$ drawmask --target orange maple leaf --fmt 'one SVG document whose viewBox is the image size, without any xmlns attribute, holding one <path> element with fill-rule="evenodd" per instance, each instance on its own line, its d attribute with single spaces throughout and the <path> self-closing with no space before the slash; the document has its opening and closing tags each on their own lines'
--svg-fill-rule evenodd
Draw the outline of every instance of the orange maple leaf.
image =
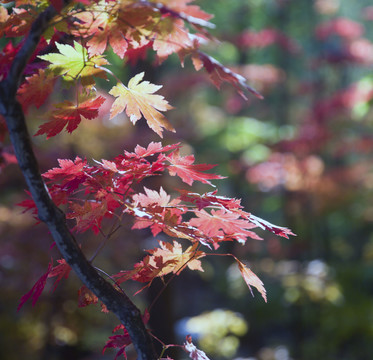
<svg viewBox="0 0 373 360">
<path fill-rule="evenodd" d="M 187 267 L 191 270 L 196 270 L 203 271 L 199 258 L 206 256 L 204 252 L 197 250 L 199 243 L 197 242 L 184 251 L 183 252 L 181 244 L 175 241 L 171 244 L 166 242 L 160 241 L 160 248 L 156 248 L 148 251 L 151 255 L 148 255 L 141 261 L 135 265 L 133 270 L 127 271 L 123 271 L 113 276 L 119 284 L 130 279 L 144 283 L 148 283 L 146 286 L 139 290 L 136 294 L 140 292 L 145 288 L 149 286 L 156 277 L 162 277 L 168 274 L 173 273 L 177 275 Z"/>
<path fill-rule="evenodd" d="M 159 240 L 160 248 L 156 248 L 148 251 L 152 256 L 152 260 L 154 261 L 154 266 L 157 257 L 161 257 L 165 265 L 159 275 L 159 276 L 163 276 L 168 274 L 172 272 L 173 273 L 179 275 L 182 270 L 187 267 L 191 270 L 195 270 L 204 271 L 201 265 L 201 261 L 197 259 L 205 256 L 205 253 L 197 250 L 199 243 L 197 242 L 184 251 L 183 250 L 181 244 L 173 240 L 173 244 L 161 241 Z"/>
<path fill-rule="evenodd" d="M 103 54 L 109 42 L 115 53 L 121 58 L 123 58 L 128 46 L 128 42 L 121 28 L 121 24 L 117 22 L 113 11 L 110 11 L 111 6 L 107 5 L 102 5 L 93 8 L 94 11 L 84 12 L 78 15 L 79 20 L 84 22 L 88 28 L 87 32 L 92 38 L 87 42 L 89 55 L 99 55 Z"/>
<path fill-rule="evenodd" d="M 155 39 L 153 44 L 153 48 L 157 53 L 160 60 L 161 61 L 165 60 L 168 56 L 181 50 L 185 48 L 189 48 L 191 45 L 191 41 L 189 37 L 188 33 L 184 27 L 184 22 L 180 19 L 175 19 L 171 17 L 166 17 L 160 22 L 155 30 Z"/>
<path fill-rule="evenodd" d="M 131 121 L 134 125 L 143 115 L 146 120 L 150 128 L 154 131 L 162 138 L 163 127 L 164 128 L 175 133 L 175 130 L 165 117 L 158 111 L 165 111 L 172 108 L 164 98 L 163 96 L 152 94 L 162 87 L 161 85 L 154 85 L 147 81 L 140 82 L 144 76 L 144 72 L 138 74 L 130 80 L 127 87 L 120 83 L 119 83 L 110 90 L 109 93 L 117 98 L 112 105 L 110 118 L 112 118 L 125 110 Z"/>
<path fill-rule="evenodd" d="M 251 286 L 254 286 L 261 294 L 266 303 L 267 301 L 266 291 L 265 289 L 262 281 L 248 268 L 247 268 L 245 264 L 240 261 L 235 257 L 234 257 L 238 264 L 239 268 L 239 269 L 244 280 L 248 286 L 252 294 Z"/>
</svg>

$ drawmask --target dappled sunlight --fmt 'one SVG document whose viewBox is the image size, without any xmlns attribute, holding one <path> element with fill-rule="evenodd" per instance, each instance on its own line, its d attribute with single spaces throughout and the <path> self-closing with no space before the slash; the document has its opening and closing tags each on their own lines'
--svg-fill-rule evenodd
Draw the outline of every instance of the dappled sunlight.
<svg viewBox="0 0 373 360">
<path fill-rule="evenodd" d="M 185 329 L 182 330 L 194 335 L 192 336 L 197 339 L 201 349 L 212 355 L 221 356 L 225 358 L 232 358 L 237 352 L 240 343 L 239 338 L 245 335 L 248 331 L 248 324 L 242 315 L 229 310 L 217 309 L 183 320 L 185 323 Z"/>
</svg>

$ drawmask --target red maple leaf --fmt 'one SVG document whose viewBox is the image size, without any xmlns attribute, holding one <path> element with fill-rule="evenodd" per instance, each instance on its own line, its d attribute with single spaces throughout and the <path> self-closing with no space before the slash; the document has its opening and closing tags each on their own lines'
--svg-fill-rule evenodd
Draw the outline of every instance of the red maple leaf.
<svg viewBox="0 0 373 360">
<path fill-rule="evenodd" d="M 125 351 L 126 347 L 132 343 L 131 339 L 126 329 L 123 329 L 123 335 L 114 335 L 109 337 L 109 339 L 103 349 L 103 354 L 107 348 L 119 348 L 119 350 L 116 355 L 114 359 L 115 360 L 121 355 L 123 355 L 126 360 L 127 356 Z"/>
<path fill-rule="evenodd" d="M 75 161 L 67 159 L 58 159 L 58 164 L 59 162 L 60 167 L 51 169 L 43 174 L 44 177 L 55 181 L 62 179 L 66 180 L 70 180 L 82 173 L 83 169 L 87 164 L 87 161 L 80 158 L 76 157 Z"/>
<path fill-rule="evenodd" d="M 80 232 L 84 232 L 90 229 L 96 234 L 100 233 L 101 222 L 104 216 L 112 216 L 108 212 L 107 207 L 105 202 L 100 203 L 95 201 L 85 201 L 83 205 L 76 203 L 71 204 L 71 211 L 67 215 L 67 219 L 76 219 L 76 225 L 74 228 L 75 231 Z"/>
<path fill-rule="evenodd" d="M 234 86 L 239 94 L 247 101 L 247 98 L 243 91 L 244 90 L 249 92 L 255 95 L 258 99 L 263 99 L 263 96 L 257 91 L 246 83 L 246 79 L 242 76 L 234 72 L 223 65 L 215 59 L 208 55 L 200 51 L 193 55 L 193 62 L 197 71 L 199 66 L 199 61 L 201 62 L 208 73 L 213 84 L 219 89 L 220 89 L 222 83 L 227 82 Z"/>
<path fill-rule="evenodd" d="M 136 65 L 139 61 L 140 60 L 145 60 L 147 54 L 147 50 L 152 47 L 152 43 L 150 42 L 145 45 L 140 47 L 135 48 L 129 47 L 126 52 L 125 55 L 127 59 L 127 60 L 132 66 Z"/>
<path fill-rule="evenodd" d="M 186 56 L 190 55 L 195 68 L 198 72 L 203 66 L 208 73 L 210 78 L 210 79 L 218 90 L 224 82 L 227 82 L 236 88 L 237 91 L 246 101 L 247 99 L 245 92 L 249 92 L 253 94 L 259 99 L 263 99 L 263 96 L 256 90 L 247 84 L 246 79 L 241 75 L 236 73 L 216 60 L 212 57 L 199 50 L 200 43 L 197 37 L 193 42 L 192 45 L 182 50 L 178 54 L 182 64 L 183 65 Z"/>
<path fill-rule="evenodd" d="M 87 100 L 77 105 L 67 100 L 55 106 L 58 110 L 53 111 L 51 116 L 52 120 L 39 126 L 39 129 L 34 136 L 45 134 L 47 135 L 47 139 L 56 135 L 62 131 L 66 125 L 66 129 L 70 134 L 78 127 L 83 117 L 90 120 L 98 116 L 98 110 L 105 100 L 102 96 L 100 96 L 94 99 Z"/>
<path fill-rule="evenodd" d="M 71 267 L 67 264 L 65 259 L 61 259 L 56 261 L 60 264 L 52 268 L 48 275 L 48 278 L 55 277 L 57 277 L 54 283 L 54 287 L 53 290 L 54 292 L 58 284 L 62 279 L 63 278 L 67 279 L 71 270 Z"/>
<path fill-rule="evenodd" d="M 211 170 L 216 165 L 200 164 L 193 165 L 195 160 L 194 155 L 190 155 L 183 157 L 179 155 L 179 150 L 176 150 L 165 158 L 172 164 L 167 168 L 171 176 L 179 176 L 183 181 L 189 185 L 193 184 L 194 180 L 213 186 L 208 180 L 213 179 L 223 179 L 224 177 L 214 174 L 207 174 L 201 171 Z"/>
<path fill-rule="evenodd" d="M 179 200 L 189 202 L 195 204 L 198 208 L 200 210 L 208 206 L 216 206 L 223 207 L 226 209 L 231 210 L 243 208 L 242 207 L 239 199 L 229 198 L 221 196 L 217 196 L 217 190 L 204 194 L 192 193 L 186 190 L 180 189 L 182 190 L 178 190 L 181 195 Z"/>
<path fill-rule="evenodd" d="M 19 311 L 26 301 L 32 297 L 32 305 L 33 307 L 36 303 L 42 292 L 43 291 L 46 284 L 47 279 L 52 268 L 52 261 L 51 261 L 48 266 L 47 272 L 45 273 L 39 278 L 30 291 L 23 295 L 20 300 L 19 304 L 17 308 L 17 311 Z"/>
<path fill-rule="evenodd" d="M 146 149 L 138 144 L 135 148 L 135 154 L 139 156 L 144 157 L 151 156 L 157 153 L 164 153 L 171 150 L 174 150 L 180 147 L 179 143 L 171 145 L 167 145 L 164 148 L 160 142 L 151 142 Z M 127 153 L 125 154 L 131 156 L 131 153 Z"/>
<path fill-rule="evenodd" d="M 85 181 L 87 177 L 86 170 L 87 165 L 87 161 L 77 157 L 74 161 L 67 159 L 58 159 L 59 167 L 54 168 L 43 174 L 43 177 L 48 179 L 54 182 L 60 182 L 59 187 L 60 191 L 66 191 L 70 193 L 77 189 L 81 183 Z"/>
<path fill-rule="evenodd" d="M 126 328 L 122 324 L 117 326 L 113 329 L 113 333 L 117 332 L 117 331 L 121 330 L 123 331 L 123 335 L 114 335 L 109 337 L 109 339 L 103 349 L 103 354 L 107 348 L 120 348 L 115 357 L 115 360 L 121 355 L 123 354 L 124 358 L 127 359 L 127 356 L 125 352 L 126 347 L 132 343 L 132 341 L 130 337 Z M 149 310 L 148 312 L 147 308 L 142 316 L 142 319 L 145 325 L 148 323 L 150 315 L 149 314 Z"/>
</svg>

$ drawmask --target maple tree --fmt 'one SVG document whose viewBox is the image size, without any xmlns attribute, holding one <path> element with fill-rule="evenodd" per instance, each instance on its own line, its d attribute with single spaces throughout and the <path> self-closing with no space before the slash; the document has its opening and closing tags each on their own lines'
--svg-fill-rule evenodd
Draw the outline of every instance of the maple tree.
<svg viewBox="0 0 373 360">
<path fill-rule="evenodd" d="M 47 113 L 35 136 L 55 137 L 65 129 L 69 133 L 75 131 L 81 122 L 98 118 L 106 100 L 97 90 L 97 79 L 114 78 L 117 83 L 107 93 L 115 98 L 108 112 L 111 119 L 124 111 L 133 125 L 144 117 L 149 127 L 161 138 L 165 130 L 175 132 L 174 128 L 163 113 L 173 107 L 158 92 L 162 86 L 149 83 L 144 72 L 136 74 L 125 85 L 120 77 L 112 72 L 105 56 L 109 46 L 118 57 L 135 61 L 140 51 L 154 51 L 159 63 L 175 52 L 183 65 L 186 58 L 190 57 L 196 70 L 205 69 L 214 85 L 218 88 L 225 82 L 231 84 L 244 99 L 247 93 L 263 98 L 258 92 L 247 84 L 245 79 L 202 51 L 201 45 L 209 39 L 210 16 L 189 0 L 160 1 L 130 0 L 115 1 L 59 0 L 49 1 L 19 1 L 13 7 L 0 7 L 1 24 L 0 31 L 9 41 L 1 53 L 0 112 L 7 125 L 2 127 L 3 137 L 9 134 L 20 167 L 23 172 L 32 199 L 25 200 L 20 205 L 33 212 L 36 219 L 46 223 L 62 257 L 55 262 L 51 260 L 47 270 L 20 300 L 19 309 L 29 298 L 35 304 L 43 290 L 48 278 L 54 279 L 54 288 L 74 270 L 84 285 L 80 288 L 78 302 L 81 307 L 101 302 L 102 311 L 115 313 L 121 323 L 113 332 L 121 330 L 124 334 L 111 336 L 104 348 L 117 348 L 117 357 L 126 355 L 126 347 L 133 342 L 139 359 L 155 359 L 160 355 L 154 353 L 151 331 L 145 328 L 150 313 L 142 314 L 122 289 L 121 284 L 130 280 L 143 284 L 141 290 L 150 286 L 154 279 L 177 275 L 185 269 L 203 271 L 201 259 L 214 253 L 222 243 L 234 241 L 244 245 L 248 239 L 261 240 L 253 230 L 258 227 L 286 238 L 293 233 L 287 228 L 274 225 L 244 210 L 239 200 L 218 195 L 216 190 L 202 194 L 183 189 L 177 190 L 178 195 L 168 193 L 163 188 L 138 190 L 140 183 L 150 177 L 166 174 L 177 177 L 189 186 L 196 182 L 214 186 L 211 181 L 224 178 L 208 172 L 214 165 L 196 164 L 194 155 L 181 156 L 181 144 L 164 145 L 159 142 L 152 142 L 145 147 L 137 145 L 133 152 L 126 150 L 115 158 L 92 161 L 78 157 L 74 160 L 58 159 L 59 166 L 40 174 L 25 121 L 25 115 L 31 106 L 42 107 L 58 83 L 71 90 L 74 99 L 54 104 L 55 109 Z M 130 269 L 125 269 L 109 275 L 93 266 L 93 261 L 123 221 L 133 221 L 133 229 L 149 228 L 154 236 L 163 233 L 170 238 L 170 242 L 162 241 Z M 84 254 L 84 245 L 78 242 L 77 234 L 89 231 L 104 236 L 105 241 L 89 261 Z M 263 283 L 244 263 L 232 254 L 223 254 L 235 260 L 246 284 L 257 289 L 266 302 L 267 296 Z M 183 347 L 192 359 L 207 359 L 206 355 L 194 346 L 189 336 Z M 104 219 L 111 219 L 112 225 L 109 230 L 102 225 Z M 73 221 L 73 226 L 67 226 L 66 219 Z M 21 39 L 16 46 L 13 39 Z M 163 344 L 164 350 L 171 346 Z"/>
</svg>

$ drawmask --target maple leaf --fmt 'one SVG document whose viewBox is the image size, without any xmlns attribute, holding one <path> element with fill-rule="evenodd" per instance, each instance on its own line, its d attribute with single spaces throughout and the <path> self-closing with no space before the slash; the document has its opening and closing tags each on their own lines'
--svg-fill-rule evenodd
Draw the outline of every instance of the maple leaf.
<svg viewBox="0 0 373 360">
<path fill-rule="evenodd" d="M 195 180 L 213 186 L 215 186 L 207 180 L 213 179 L 221 179 L 225 178 L 219 175 L 202 173 L 202 171 L 208 170 L 216 166 L 216 165 L 201 164 L 193 165 L 195 160 L 194 155 L 190 155 L 183 157 L 179 155 L 179 150 L 178 149 L 165 158 L 172 164 L 167 168 L 171 176 L 177 175 L 181 178 L 183 182 L 187 183 L 188 185 L 192 185 Z"/>
<path fill-rule="evenodd" d="M 125 54 L 126 58 L 127 58 L 127 62 L 133 66 L 139 62 L 139 60 L 145 60 L 149 48 L 151 48 L 152 44 L 150 42 L 145 45 L 140 47 L 133 48 L 133 47 L 128 48 Z"/>
<path fill-rule="evenodd" d="M 152 256 L 153 261 L 158 257 L 162 258 L 163 263 L 166 264 L 161 270 L 158 276 L 163 276 L 168 274 L 172 272 L 178 275 L 186 266 L 191 270 L 195 270 L 204 271 L 201 265 L 199 258 L 203 257 L 207 254 L 201 251 L 196 251 L 200 243 L 197 242 L 183 251 L 181 244 L 175 241 L 174 240 L 172 244 L 167 242 L 159 241 L 160 247 L 148 251 Z"/>
<path fill-rule="evenodd" d="M 32 297 L 32 305 L 33 307 L 36 303 L 41 294 L 44 289 L 49 274 L 52 268 L 52 261 L 51 261 L 48 266 L 47 272 L 42 275 L 37 281 L 29 292 L 23 295 L 20 300 L 19 304 L 17 308 L 18 312 L 24 304 L 28 299 Z"/>
<path fill-rule="evenodd" d="M 183 49 L 191 46 L 192 44 L 188 33 L 184 27 L 184 21 L 180 19 L 175 19 L 171 17 L 164 17 L 159 23 L 155 29 L 155 39 L 153 43 L 153 48 L 157 53 L 157 55 L 161 61 L 165 60 L 170 54 L 176 53 Z"/>
<path fill-rule="evenodd" d="M 182 64 L 183 65 L 186 56 L 191 55 L 192 61 L 195 68 L 198 72 L 203 66 L 208 73 L 210 78 L 210 79 L 217 89 L 220 89 L 222 83 L 227 82 L 233 86 L 234 86 L 238 93 L 246 100 L 248 100 L 244 92 L 246 91 L 252 93 L 259 99 L 263 99 L 263 96 L 256 90 L 247 84 L 246 79 L 241 75 L 236 73 L 222 64 L 212 57 L 199 50 L 199 41 L 195 39 L 192 46 L 184 49 L 178 53 Z"/>
<path fill-rule="evenodd" d="M 196 205 L 199 211 L 200 210 L 208 206 L 216 206 L 223 207 L 229 210 L 233 210 L 242 208 L 241 204 L 239 199 L 229 198 L 221 196 L 216 196 L 218 190 L 204 194 L 192 193 L 186 190 L 177 190 L 181 195 L 179 200 L 192 203 Z"/>
<path fill-rule="evenodd" d="M 159 193 L 144 187 L 146 194 L 136 194 L 132 197 L 135 202 L 134 206 L 129 212 L 137 217 L 136 221 L 131 229 L 141 229 L 151 227 L 152 235 L 156 236 L 159 232 L 163 231 L 171 236 L 175 236 L 176 227 L 182 220 L 181 215 L 184 209 L 175 207 L 180 202 L 177 198 L 170 201 L 170 196 L 161 188 Z"/>
<path fill-rule="evenodd" d="M 187 267 L 191 270 L 196 270 L 203 271 L 199 258 L 206 256 L 204 252 L 197 250 L 199 243 L 197 242 L 183 251 L 181 244 L 175 241 L 172 244 L 167 242 L 159 241 L 160 247 L 148 251 L 149 254 L 141 261 L 135 265 L 133 270 L 127 271 L 123 271 L 113 276 L 119 284 L 130 279 L 144 283 L 149 283 L 145 287 L 139 290 L 136 294 L 149 286 L 156 277 L 162 277 L 168 274 L 173 273 L 179 275 L 181 271 Z"/>
<path fill-rule="evenodd" d="M 103 353 L 109 348 L 119 348 L 119 350 L 116 355 L 114 359 L 115 360 L 121 355 L 123 355 L 126 360 L 127 356 L 125 351 L 126 347 L 132 343 L 132 341 L 126 329 L 124 329 L 124 334 L 122 335 L 114 335 L 109 337 L 109 339 L 103 349 Z"/>
<path fill-rule="evenodd" d="M 258 240 L 262 240 L 257 234 L 246 230 L 256 227 L 256 225 L 246 220 L 240 218 L 240 214 L 229 212 L 223 209 L 217 210 L 211 209 L 211 215 L 204 210 L 194 211 L 198 218 L 192 218 L 189 223 L 192 226 L 194 226 L 209 236 L 222 236 L 221 230 L 227 235 L 231 235 L 239 241 L 245 243 L 247 236 Z"/>
<path fill-rule="evenodd" d="M 0 52 L 0 80 L 5 79 L 9 73 L 10 68 L 14 58 L 24 44 L 25 40 L 23 40 L 14 46 L 11 40 L 4 46 Z M 37 54 L 47 45 L 45 39 L 42 37 L 37 47 L 31 56 L 28 63 L 24 71 L 25 76 L 33 74 L 41 67 L 40 63 L 38 64 L 34 62 Z"/>
<path fill-rule="evenodd" d="M 200 29 L 201 26 L 211 28 L 215 28 L 215 25 L 207 21 L 213 17 L 213 16 L 201 10 L 199 6 L 193 5 L 188 4 L 193 1 L 188 0 L 176 1 L 161 0 L 154 4 L 159 10 L 160 10 L 162 14 L 166 14 L 174 17 L 182 19 L 193 25 Z M 167 7 L 165 4 L 162 3 L 167 3 Z"/>
<path fill-rule="evenodd" d="M 153 43 L 153 47 L 161 61 L 173 53 L 183 52 L 192 46 L 192 41 L 193 37 L 184 26 L 184 21 L 192 25 L 198 30 L 203 30 L 202 27 L 214 28 L 215 26 L 206 20 L 211 18 L 212 16 L 204 12 L 197 6 L 187 4 L 191 1 L 181 1 L 159 1 L 153 4 L 154 7 L 158 9 L 162 15 L 162 17 L 153 30 L 155 39 Z"/>
<path fill-rule="evenodd" d="M 291 230 L 285 227 L 281 227 L 273 224 L 269 222 L 251 214 L 249 214 L 248 219 L 253 223 L 264 230 L 267 230 L 279 236 L 280 236 L 284 237 L 288 239 L 288 235 L 290 235 L 297 236 Z"/>
<path fill-rule="evenodd" d="M 180 147 L 180 143 L 175 144 L 171 145 L 167 145 L 164 148 L 160 142 L 154 143 L 156 142 L 151 142 L 146 149 L 138 144 L 135 148 L 135 154 L 139 156 L 144 157 L 151 156 L 157 153 L 166 152 L 172 150 L 174 150 Z M 128 153 L 127 153 L 127 154 L 131 155 Z"/>
<path fill-rule="evenodd" d="M 207 72 L 209 73 L 211 80 L 216 87 L 220 89 L 221 84 L 225 81 L 229 83 L 234 86 L 240 95 L 246 100 L 248 99 L 242 90 L 245 90 L 255 95 L 258 99 L 263 99 L 263 96 L 257 91 L 246 83 L 246 79 L 242 76 L 236 73 L 224 66 L 219 62 L 215 59 L 208 55 L 198 50 L 198 56 Z"/>
<path fill-rule="evenodd" d="M 78 307 L 85 307 L 91 304 L 96 304 L 98 303 L 98 299 L 96 295 L 84 285 L 78 290 Z"/>
<path fill-rule="evenodd" d="M 87 160 L 83 160 L 79 157 L 76 157 L 75 161 L 67 159 L 57 159 L 60 167 L 56 167 L 49 170 L 43 174 L 43 177 L 56 181 L 59 180 L 69 181 L 81 176 L 84 172 L 82 171 L 87 164 Z"/>
<path fill-rule="evenodd" d="M 90 229 L 92 229 L 95 234 L 98 234 L 100 232 L 101 222 L 104 216 L 108 214 L 106 203 L 104 202 L 101 203 L 92 201 L 85 201 L 83 206 L 74 202 L 71 206 L 71 211 L 67 215 L 67 219 L 76 219 L 76 225 L 74 229 L 78 232 L 84 232 Z"/>
<path fill-rule="evenodd" d="M 60 53 L 51 53 L 37 57 L 43 60 L 50 62 L 49 68 L 57 75 L 63 75 L 64 80 L 74 80 L 80 77 L 84 86 L 92 85 L 95 83 L 93 76 L 105 78 L 106 76 L 104 71 L 98 67 L 109 63 L 101 56 L 95 56 L 89 57 L 87 49 L 74 40 L 74 47 L 70 45 L 61 44 L 57 42 L 55 44 Z"/>
<path fill-rule="evenodd" d="M 33 216 L 37 221 L 38 224 L 40 221 L 37 216 L 38 215 L 38 211 L 35 203 L 31 196 L 31 194 L 28 190 L 25 191 L 30 198 L 22 201 L 16 204 L 16 205 L 24 208 L 23 212 L 21 213 L 24 213 L 30 210 Z"/>
<path fill-rule="evenodd" d="M 46 134 L 48 139 L 60 133 L 66 126 L 66 132 L 71 133 L 78 127 L 83 117 L 90 120 L 97 117 L 100 106 L 105 102 L 105 98 L 100 96 L 94 99 L 87 100 L 77 105 L 67 100 L 55 106 L 58 110 L 53 111 L 51 116 L 53 120 L 50 121 L 39 126 L 39 129 L 34 136 Z"/>
<path fill-rule="evenodd" d="M 12 9 L 12 13 L 7 20 L 5 32 L 7 37 L 19 37 L 27 34 L 32 24 L 38 15 L 38 12 L 35 6 L 30 6 L 26 9 L 24 9 L 15 7 Z"/>
<path fill-rule="evenodd" d="M 23 106 L 24 109 L 33 104 L 38 108 L 43 104 L 52 91 L 56 78 L 52 73 L 47 73 L 44 69 L 39 69 L 38 73 L 26 78 L 26 82 L 22 84 L 17 93 L 18 99 Z"/>
<path fill-rule="evenodd" d="M 67 264 L 65 259 L 61 259 L 56 261 L 60 264 L 58 265 L 53 267 L 49 273 L 47 278 L 56 277 L 57 277 L 54 283 L 54 288 L 53 290 L 54 292 L 58 284 L 62 279 L 63 278 L 67 279 L 71 270 L 71 267 Z"/>
<path fill-rule="evenodd" d="M 109 93 L 117 98 L 113 104 L 110 113 L 110 119 L 122 112 L 125 111 L 134 125 L 143 115 L 146 120 L 150 128 L 154 131 L 162 138 L 163 127 L 164 128 L 175 133 L 175 130 L 164 116 L 158 111 L 165 111 L 172 108 L 164 98 L 163 96 L 153 94 L 163 86 L 159 85 L 154 85 L 147 81 L 140 82 L 144 76 L 144 72 L 142 72 L 130 79 L 127 87 L 120 83 L 119 83 L 110 90 Z"/>
<path fill-rule="evenodd" d="M 164 263 L 162 258 L 153 259 L 148 254 L 143 260 L 139 262 L 134 265 L 134 269 L 130 271 L 122 271 L 112 277 L 117 279 L 117 283 L 119 284 L 126 281 L 130 279 L 140 282 L 149 284 L 144 287 L 148 287 L 155 278 L 158 277 L 164 266 L 169 265 Z M 144 289 L 140 289 L 139 293 L 141 291 Z"/>
<path fill-rule="evenodd" d="M 192 338 L 189 334 L 186 338 L 186 342 L 184 344 L 184 348 L 188 353 L 189 357 L 193 360 L 210 360 L 207 356 L 203 351 L 198 349 L 193 343 L 192 340 Z"/>
<path fill-rule="evenodd" d="M 265 301 L 266 303 L 267 301 L 266 291 L 262 282 L 245 264 L 240 261 L 235 257 L 234 257 L 238 264 L 239 268 L 239 269 L 244 280 L 248 286 L 253 296 L 254 296 L 252 291 L 251 286 L 254 286 L 260 293 Z"/>
<path fill-rule="evenodd" d="M 112 1 L 96 1 L 96 5 L 90 7 L 88 11 L 84 11 L 75 15 L 75 24 L 79 31 L 73 32 L 76 36 L 82 36 L 88 39 L 87 43 L 89 55 L 103 54 L 110 43 L 113 50 L 122 60 L 126 54 L 128 48 L 136 49 L 149 45 L 154 24 L 160 16 L 151 6 L 144 1 L 120 1 L 116 2 Z"/>
<path fill-rule="evenodd" d="M 119 4 L 112 3 L 112 4 L 102 2 L 99 4 L 91 7 L 89 11 L 85 11 L 81 14 L 77 14 L 76 18 L 80 24 L 84 24 L 86 28 L 85 35 L 90 37 L 87 43 L 88 47 L 88 51 L 90 55 L 99 55 L 103 54 L 107 47 L 108 43 L 110 43 L 115 53 L 123 59 L 125 53 L 128 46 L 128 41 L 122 31 L 121 24 L 117 20 Z M 124 24 L 124 29 L 128 26 Z"/>
<path fill-rule="evenodd" d="M 132 341 L 130 337 L 126 328 L 122 324 L 117 326 L 113 329 L 113 333 L 117 332 L 117 331 L 121 330 L 123 331 L 123 335 L 114 335 L 109 337 L 109 339 L 103 349 L 103 354 L 107 348 L 120 348 L 115 357 L 115 360 L 121 355 L 123 354 L 124 358 L 127 359 L 127 356 L 125 351 L 126 347 L 132 343 Z M 150 315 L 149 314 L 149 310 L 148 312 L 147 308 L 142 316 L 142 319 L 145 325 L 148 323 Z"/>
<path fill-rule="evenodd" d="M 148 206 L 149 205 L 154 204 L 158 205 L 162 207 L 167 207 L 165 206 L 169 205 L 170 199 L 170 195 L 167 194 L 161 186 L 159 194 L 157 191 L 148 189 L 145 186 L 144 188 L 146 195 L 144 194 L 136 194 L 132 197 L 135 202 L 136 206 L 139 204 L 144 207 Z"/>
</svg>

